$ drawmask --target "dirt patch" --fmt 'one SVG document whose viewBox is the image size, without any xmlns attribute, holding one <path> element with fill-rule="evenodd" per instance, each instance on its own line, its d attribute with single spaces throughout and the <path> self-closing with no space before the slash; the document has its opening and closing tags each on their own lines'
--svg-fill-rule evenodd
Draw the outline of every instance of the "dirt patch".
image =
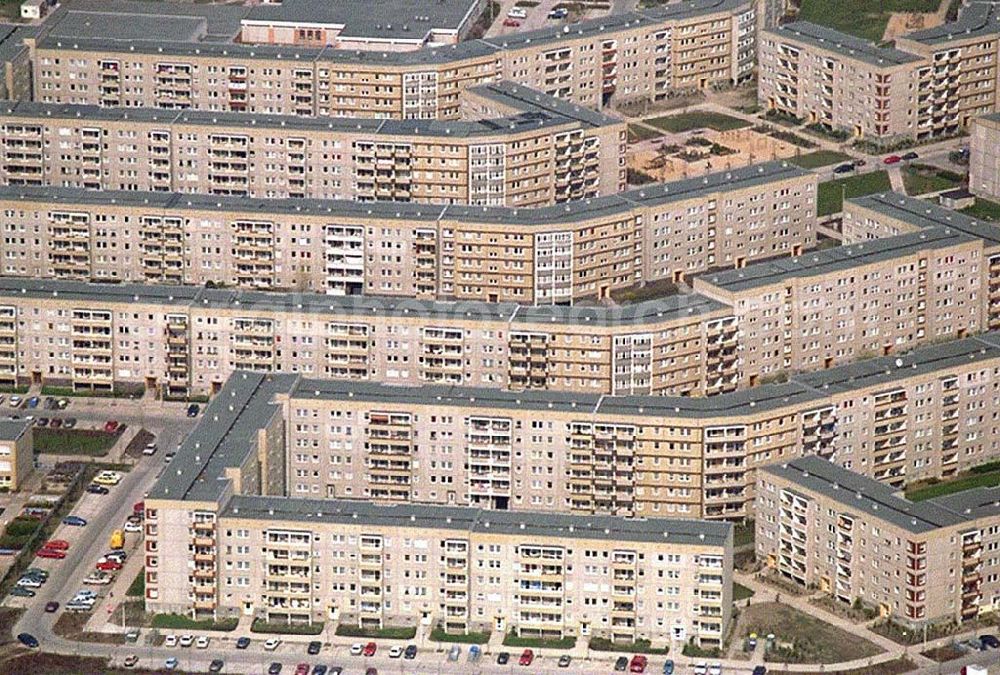
<svg viewBox="0 0 1000 675">
<path fill-rule="evenodd" d="M 964 655 L 964 651 L 952 645 L 947 645 L 939 647 L 923 652 L 921 654 L 939 663 L 948 661 L 959 658 Z"/>
<path fill-rule="evenodd" d="M 141 427 L 140 429 L 127 446 L 124 452 L 125 456 L 132 458 L 141 459 L 143 455 L 142 452 L 147 445 L 155 440 L 155 435 Z"/>
<path fill-rule="evenodd" d="M 45 653 L 21 653 L 0 662 L 0 671 L 7 675 L 37 675 L 41 673 L 48 675 L 120 675 L 133 674 L 148 675 L 172 672 L 167 670 L 125 669 L 109 667 L 109 659 Z M 181 671 L 171 671 L 176 673 Z"/>
<path fill-rule="evenodd" d="M 832 663 L 867 658 L 883 652 L 880 647 L 869 641 L 785 604 L 769 602 L 753 604 L 741 611 L 735 639 L 740 639 L 753 632 L 759 636 L 774 635 L 774 642 L 767 650 L 767 660 L 785 663 Z"/>
<path fill-rule="evenodd" d="M 896 660 L 875 665 L 849 670 L 844 670 L 826 671 L 826 675 L 899 675 L 910 671 L 916 669 L 916 663 L 904 657 Z M 777 675 L 816 675 L 814 671 L 810 673 L 804 673 L 799 671 L 785 670 L 769 667 L 768 672 Z"/>
<path fill-rule="evenodd" d="M 944 24 L 950 0 L 941 0 L 938 9 L 932 13 L 910 12 L 899 12 L 891 14 L 883 36 L 883 41 L 888 41 L 912 32 L 935 27 Z"/>
<path fill-rule="evenodd" d="M 53 626 L 53 632 L 59 636 L 77 641 L 107 644 L 125 644 L 124 634 L 117 634 L 86 631 L 84 629 L 92 613 L 82 612 L 63 612 Z"/>
</svg>

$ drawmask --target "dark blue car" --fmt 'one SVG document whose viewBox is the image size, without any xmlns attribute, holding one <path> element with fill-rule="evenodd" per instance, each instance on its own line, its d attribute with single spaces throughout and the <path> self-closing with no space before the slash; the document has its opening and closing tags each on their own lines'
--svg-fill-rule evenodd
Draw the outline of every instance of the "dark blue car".
<svg viewBox="0 0 1000 675">
<path fill-rule="evenodd" d="M 39 647 L 39 643 L 37 639 L 32 635 L 28 633 L 22 633 L 17 636 L 18 641 L 25 646 L 32 649 L 36 649 Z"/>
</svg>

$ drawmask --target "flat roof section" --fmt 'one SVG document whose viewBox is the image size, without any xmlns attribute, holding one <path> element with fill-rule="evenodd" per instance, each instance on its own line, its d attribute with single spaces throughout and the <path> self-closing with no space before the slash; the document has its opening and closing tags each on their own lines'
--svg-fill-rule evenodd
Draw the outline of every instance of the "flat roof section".
<svg viewBox="0 0 1000 675">
<path fill-rule="evenodd" d="M 548 537 L 570 540 L 581 539 L 596 539 L 701 546 L 726 546 L 731 540 L 732 525 L 726 522 L 655 518 L 643 519 L 592 515 L 566 515 L 543 512 L 488 510 L 469 507 L 434 506 L 409 503 L 379 504 L 358 500 L 327 500 L 236 495 L 231 498 L 222 512 L 222 517 L 268 520 L 284 523 L 360 524 L 388 528 L 419 528 L 453 530 L 458 533 L 493 533 L 531 538 Z"/>
<path fill-rule="evenodd" d="M 796 21 L 765 31 L 774 37 L 792 39 L 879 67 L 893 67 L 923 60 L 919 56 L 898 49 L 881 47 L 864 39 L 806 21 Z"/>
<path fill-rule="evenodd" d="M 26 419 L 0 418 L 0 440 L 9 441 L 15 441 L 23 436 L 26 431 L 31 427 L 32 422 Z"/>
<path fill-rule="evenodd" d="M 991 246 L 1000 245 L 1000 227 L 993 223 L 976 219 L 933 202 L 908 196 L 894 192 L 890 192 L 849 199 L 846 202 L 910 224 L 916 228 L 927 229 L 938 227 L 947 227 L 976 238 L 982 239 Z"/>
</svg>

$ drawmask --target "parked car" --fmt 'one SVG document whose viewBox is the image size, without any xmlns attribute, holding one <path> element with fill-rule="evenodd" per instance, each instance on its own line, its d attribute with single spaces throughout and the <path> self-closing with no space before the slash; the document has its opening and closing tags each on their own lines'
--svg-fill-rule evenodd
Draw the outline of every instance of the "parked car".
<svg viewBox="0 0 1000 675">
<path fill-rule="evenodd" d="M 47 549 L 42 548 L 36 552 L 36 557 L 46 559 L 58 559 L 60 560 L 66 558 L 66 553 L 62 551 Z"/>
<path fill-rule="evenodd" d="M 119 426 L 119 422 L 116 420 L 108 420 L 104 426 L 104 431 L 108 433 L 113 433 L 117 430 Z"/>
<path fill-rule="evenodd" d="M 515 19 L 527 19 L 527 12 L 524 8 L 515 6 L 508 11 L 507 17 Z"/>
<path fill-rule="evenodd" d="M 310 666 L 306 663 L 299 663 L 296 667 L 295 675 L 309 675 Z"/>
<path fill-rule="evenodd" d="M 707 665 L 705 661 L 701 661 L 694 665 L 694 675 L 707 675 Z"/>
<path fill-rule="evenodd" d="M 153 455 L 157 452 L 157 447 L 155 443 L 148 443 L 144 448 L 142 454 L 145 455 Z"/>
<path fill-rule="evenodd" d="M 38 427 L 42 428 L 47 426 L 49 422 L 49 418 L 41 417 L 35 420 L 34 424 Z"/>
<path fill-rule="evenodd" d="M 717 663 L 709 665 L 708 671 L 708 675 L 722 675 L 722 665 Z"/>
<path fill-rule="evenodd" d="M 315 664 L 311 672 L 311 675 L 327 675 L 328 669 L 326 665 L 320 664 Z"/>
<path fill-rule="evenodd" d="M 175 657 L 171 657 L 165 660 L 165 668 L 168 670 L 175 670 L 178 665 L 178 659 Z"/>
<path fill-rule="evenodd" d="M 247 649 L 251 642 L 250 638 L 244 636 L 239 638 L 236 643 L 236 649 Z"/>
<path fill-rule="evenodd" d="M 448 661 L 454 662 L 458 660 L 460 656 L 461 652 L 461 647 L 458 645 L 453 645 L 449 650 L 447 656 Z"/>
<path fill-rule="evenodd" d="M 405 650 L 403 655 L 405 660 L 412 660 L 416 658 L 418 650 L 417 646 L 412 644 L 407 646 Z"/>
<path fill-rule="evenodd" d="M 505 665 L 509 662 L 510 658 L 510 654 L 507 652 L 500 652 L 497 657 L 496 662 L 499 665 Z"/>
<path fill-rule="evenodd" d="M 139 660 L 137 655 L 131 654 L 133 655 L 129 655 L 124 659 L 123 664 L 126 668 L 133 668 L 137 665 Z"/>
<path fill-rule="evenodd" d="M 397 645 L 393 645 L 390 649 L 388 654 L 390 659 L 391 658 L 393 659 L 402 657 L 403 651 L 403 647 Z"/>
<path fill-rule="evenodd" d="M 164 640 L 164 646 L 168 647 L 172 647 L 177 646 L 178 640 L 177 636 L 172 634 L 168 634 Z"/>
<path fill-rule="evenodd" d="M 629 672 L 634 673 L 644 673 L 647 665 L 648 660 L 645 655 L 634 655 L 630 663 Z"/>
<path fill-rule="evenodd" d="M 224 666 L 224 662 L 220 659 L 214 659 L 209 666 L 209 673 L 220 673 Z"/>
<path fill-rule="evenodd" d="M 628 657 L 624 656 L 620 656 L 615 660 L 614 670 L 617 672 L 623 672 L 627 670 L 629 663 Z"/>
<path fill-rule="evenodd" d="M 49 396 L 44 399 L 44 408 L 50 410 L 55 409 L 57 404 L 56 403 L 56 398 Z"/>
<path fill-rule="evenodd" d="M 197 404 L 192 404 L 188 406 L 186 413 L 188 417 L 195 417 L 199 414 L 200 410 L 200 406 Z"/>
<path fill-rule="evenodd" d="M 268 669 L 268 675 L 279 675 L 282 669 L 282 664 L 278 662 L 272 662 Z"/>
<path fill-rule="evenodd" d="M 126 521 L 123 526 L 124 533 L 138 533 L 142 531 L 141 525 L 135 522 L 130 521 Z"/>
<path fill-rule="evenodd" d="M 60 398 L 57 402 L 57 407 L 59 410 L 63 410 L 67 408 L 69 404 L 69 400 L 65 398 Z"/>
<path fill-rule="evenodd" d="M 57 611 L 60 606 L 59 602 L 51 601 L 46 603 L 44 610 L 47 613 L 53 613 Z"/>
<path fill-rule="evenodd" d="M 562 668 L 566 668 L 570 666 L 572 660 L 570 655 L 561 655 L 557 663 L 558 667 Z"/>
<path fill-rule="evenodd" d="M 672 659 L 667 659 L 664 664 L 663 671 L 663 675 L 673 675 L 675 668 L 674 663 Z"/>
<path fill-rule="evenodd" d="M 556 20 L 566 18 L 568 15 L 568 10 L 565 8 L 557 8 L 549 12 L 548 18 Z"/>
<path fill-rule="evenodd" d="M 44 582 L 36 578 L 30 577 L 22 577 L 17 581 L 16 586 L 26 588 L 40 588 Z"/>
<path fill-rule="evenodd" d="M 528 648 L 523 651 L 519 659 L 519 666 L 530 666 L 534 659 L 534 654 L 532 649 Z"/>
<path fill-rule="evenodd" d="M 981 645 L 985 647 L 993 649 L 1000 648 L 1000 640 L 995 635 L 989 634 L 979 635 L 979 640 Z"/>
<path fill-rule="evenodd" d="M 38 396 L 33 396 L 27 399 L 27 408 L 34 409 L 38 407 L 40 400 Z"/>
<path fill-rule="evenodd" d="M 854 166 L 857 167 L 865 166 L 867 163 L 865 159 L 854 159 L 853 162 Z"/>
<path fill-rule="evenodd" d="M 121 476 L 115 472 L 107 471 L 103 471 L 93 478 L 94 483 L 107 486 L 115 486 L 120 482 Z"/>
<path fill-rule="evenodd" d="M 63 427 L 67 429 L 75 428 L 77 422 L 76 418 L 69 417 L 65 419 L 63 423 Z"/>
<path fill-rule="evenodd" d="M 521 22 L 514 19 L 508 18 L 503 21 L 503 27 L 509 27 L 516 28 L 521 26 Z"/>
<path fill-rule="evenodd" d="M 195 646 L 199 649 L 207 649 L 210 643 L 210 639 L 206 636 L 199 636 L 196 640 Z"/>
<path fill-rule="evenodd" d="M 268 651 L 275 651 L 282 641 L 276 638 L 271 638 L 264 642 L 264 649 Z"/>
<path fill-rule="evenodd" d="M 9 595 L 17 597 L 26 597 L 30 598 L 36 595 L 35 591 L 27 588 L 16 586 L 10 590 Z"/>
<path fill-rule="evenodd" d="M 100 571 L 118 571 L 122 569 L 122 564 L 111 560 L 105 560 L 101 562 L 98 562 L 95 566 L 96 569 Z"/>
<path fill-rule="evenodd" d="M 363 654 L 364 646 L 360 643 L 354 643 L 350 648 L 350 654 L 356 656 Z"/>
<path fill-rule="evenodd" d="M 842 164 L 834 168 L 833 171 L 834 174 L 841 174 L 853 172 L 855 170 L 855 166 L 850 163 L 845 163 L 847 164 Z"/>
<path fill-rule="evenodd" d="M 18 408 L 22 405 L 23 400 L 21 396 L 17 395 L 11 395 L 9 400 L 9 404 L 11 407 Z"/>
<path fill-rule="evenodd" d="M 180 637 L 179 642 L 180 647 L 190 647 L 194 642 L 194 636 L 189 634 L 185 634 Z"/>
<path fill-rule="evenodd" d="M 18 641 L 25 646 L 31 649 L 37 649 L 39 646 L 39 641 L 32 635 L 28 633 L 20 633 L 17 637 Z"/>
<path fill-rule="evenodd" d="M 766 675 L 767 671 L 767 667 L 763 665 L 759 665 L 754 668 L 752 675 Z"/>
<path fill-rule="evenodd" d="M 58 429 L 62 427 L 63 423 L 62 418 L 53 418 L 50 423 L 50 428 Z"/>
<path fill-rule="evenodd" d="M 112 575 L 102 572 L 93 573 L 83 580 L 83 584 L 94 585 L 105 585 L 110 584 L 113 578 Z"/>
<path fill-rule="evenodd" d="M 377 646 L 375 642 L 369 642 L 364 646 L 363 654 L 365 657 L 369 657 L 374 656 L 377 650 Z"/>
<path fill-rule="evenodd" d="M 319 654 L 322 646 L 322 643 L 319 641 L 310 641 L 307 647 L 307 654 L 311 655 L 315 655 Z"/>
<path fill-rule="evenodd" d="M 378 673 L 377 668 L 373 667 L 368 667 L 365 672 L 365 675 L 378 675 Z"/>
<path fill-rule="evenodd" d="M 919 158 L 918 152 L 911 151 L 902 155 L 902 160 L 911 161 Z"/>
<path fill-rule="evenodd" d="M 481 648 L 477 645 L 472 645 L 469 647 L 468 658 L 468 662 L 473 663 L 477 662 L 481 657 L 482 653 Z"/>
<path fill-rule="evenodd" d="M 83 518 L 78 516 L 70 515 L 63 518 L 62 523 L 69 526 L 77 526 L 82 527 L 87 525 L 87 521 Z"/>
<path fill-rule="evenodd" d="M 897 155 L 890 155 L 883 160 L 883 164 L 890 165 L 898 163 L 903 159 Z"/>
<path fill-rule="evenodd" d="M 50 540 L 46 542 L 42 547 L 45 548 L 55 550 L 67 550 L 71 547 L 68 541 L 62 540 L 56 539 L 58 540 Z"/>
</svg>

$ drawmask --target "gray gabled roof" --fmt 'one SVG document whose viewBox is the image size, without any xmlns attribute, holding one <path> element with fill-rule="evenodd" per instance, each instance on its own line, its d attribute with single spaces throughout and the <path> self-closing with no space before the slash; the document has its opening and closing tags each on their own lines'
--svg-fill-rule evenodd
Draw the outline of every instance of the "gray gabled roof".
<svg viewBox="0 0 1000 675">
<path fill-rule="evenodd" d="M 951 209 L 945 208 L 934 202 L 916 198 L 895 192 L 889 192 L 848 199 L 847 204 L 854 204 L 892 218 L 903 221 L 917 229 L 926 229 L 938 227 L 945 227 L 985 241 L 988 246 L 1000 245 L 1000 228 L 994 223 L 976 219 Z"/>
</svg>

